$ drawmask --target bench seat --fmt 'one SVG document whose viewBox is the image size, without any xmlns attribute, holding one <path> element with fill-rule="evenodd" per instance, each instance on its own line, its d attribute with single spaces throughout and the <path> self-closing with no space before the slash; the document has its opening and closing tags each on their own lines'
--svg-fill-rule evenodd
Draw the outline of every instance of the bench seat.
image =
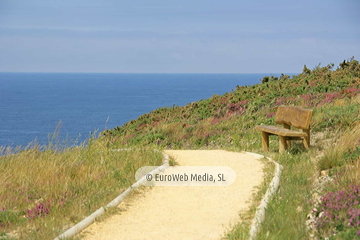
<svg viewBox="0 0 360 240">
<path fill-rule="evenodd" d="M 307 133 L 294 130 L 286 129 L 282 127 L 272 126 L 266 126 L 260 125 L 262 126 L 256 126 L 256 129 L 262 131 L 264 131 L 270 134 L 282 136 L 287 137 L 306 137 L 307 135 Z"/>
</svg>

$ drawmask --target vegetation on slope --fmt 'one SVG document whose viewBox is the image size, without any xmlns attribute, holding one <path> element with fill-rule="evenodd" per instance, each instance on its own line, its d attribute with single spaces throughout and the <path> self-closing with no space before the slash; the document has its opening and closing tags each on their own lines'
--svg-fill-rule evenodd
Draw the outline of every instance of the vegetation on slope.
<svg viewBox="0 0 360 240">
<path fill-rule="evenodd" d="M 140 148 L 124 151 L 114 151 L 91 137 L 84 145 L 70 147 L 63 149 L 59 144 L 50 144 L 46 147 L 32 146 L 19 153 L 0 156 L 0 239 L 53 239 L 58 235 L 91 214 L 99 208 L 106 205 L 127 188 L 135 182 L 135 172 L 142 166 L 158 166 L 162 164 L 163 158 L 161 153 L 155 151 L 151 148 Z"/>
<path fill-rule="evenodd" d="M 277 153 L 278 145 L 276 136 L 270 139 L 271 152 L 262 154 L 272 157 L 284 166 L 280 189 L 275 198 L 268 207 L 265 220 L 258 239 L 286 239 L 290 236 L 294 236 L 298 239 L 309 239 L 310 234 L 322 238 L 337 233 L 333 238 L 346 239 L 353 239 L 360 234 L 359 192 L 360 172 L 360 133 L 359 129 L 360 123 L 360 63 L 353 58 L 341 63 L 336 70 L 332 70 L 334 63 L 323 67 L 317 66 L 312 70 L 304 66 L 303 72 L 296 76 L 264 77 L 259 84 L 252 86 L 238 86 L 231 92 L 184 106 L 164 107 L 139 117 L 120 127 L 103 132 L 101 138 L 95 141 L 91 138 L 86 145 L 61 148 L 51 143 L 45 149 L 35 145 L 20 153 L 0 156 L 0 185 L 6 187 L 0 188 L 0 239 L 18 238 L 23 239 L 50 239 L 98 208 L 105 205 L 115 196 L 134 182 L 134 173 L 139 167 L 147 165 L 159 165 L 162 160 L 161 154 L 154 152 L 152 148 L 193 149 L 210 149 L 221 148 L 235 151 L 246 150 L 261 152 L 261 140 L 260 133 L 255 131 L 254 126 L 262 124 L 273 124 L 276 107 L 280 105 L 295 105 L 314 109 L 312 122 L 311 149 L 305 152 L 300 144 L 295 144 L 284 154 Z M 249 221 L 243 221 L 225 236 L 229 239 L 247 239 Z M 332 180 L 318 188 L 313 185 L 322 170 L 327 171 Z M 308 229 L 305 223 L 310 212 L 315 212 L 312 231 Z M 251 220 L 255 210 L 255 205 L 243 219 Z M 134 150 L 117 152 L 113 149 L 130 147 Z M 259 201 L 263 195 L 259 194 L 255 200 Z M 266 189 L 264 184 L 262 191 Z"/>
<path fill-rule="evenodd" d="M 313 131 L 321 131 L 326 128 L 346 128 L 350 127 L 346 118 L 351 118 L 355 116 L 342 114 L 334 118 L 330 118 L 332 113 L 324 112 L 329 104 L 339 100 L 346 101 L 360 92 L 360 67 L 358 61 L 352 59 L 334 71 L 330 70 L 335 66 L 331 64 L 324 67 L 317 66 L 311 71 L 305 65 L 304 72 L 291 78 L 283 74 L 280 79 L 264 77 L 263 83 L 250 86 L 237 86 L 235 90 L 220 96 L 216 95 L 208 99 L 182 106 L 166 107 L 154 110 L 150 113 L 140 116 L 137 120 L 133 120 L 120 127 L 102 132 L 116 146 L 126 146 L 155 144 L 160 147 L 176 149 L 221 148 L 235 146 L 242 149 L 259 149 L 259 140 L 253 136 L 255 132 L 254 126 L 258 124 L 272 124 L 277 106 L 282 105 L 292 105 L 315 108 L 315 118 L 313 122 Z M 350 106 L 345 106 L 345 111 L 353 112 Z"/>
<path fill-rule="evenodd" d="M 360 235 L 360 194 L 359 190 L 360 174 L 359 162 L 360 138 L 359 130 L 360 120 L 360 63 L 352 58 L 341 63 L 337 69 L 333 71 L 334 63 L 323 67 L 317 66 L 312 70 L 304 66 L 302 74 L 291 77 L 283 74 L 280 78 L 268 76 L 263 78 L 260 85 L 238 87 L 232 91 L 221 96 L 215 95 L 211 98 L 181 107 L 165 107 L 143 115 L 121 127 L 106 131 L 102 134 L 115 146 L 126 146 L 154 144 L 162 148 L 195 149 L 209 149 L 220 148 L 232 150 L 249 150 L 261 153 L 261 134 L 254 129 L 255 125 L 267 124 L 274 125 L 274 116 L 278 105 L 294 105 L 313 109 L 311 140 L 312 148 L 306 152 L 300 144 L 293 144 L 286 154 L 278 154 L 277 136 L 270 139 L 271 152 L 262 154 L 270 156 L 284 166 L 280 190 L 267 209 L 267 217 L 258 239 L 288 239 L 288 236 L 294 236 L 298 239 L 309 239 L 309 236 L 323 238 L 331 236 L 335 239 L 354 239 Z M 248 239 L 249 221 L 245 221 L 234 228 L 226 237 L 230 239 Z M 322 170 L 329 173 L 331 181 L 320 184 L 318 178 Z M 247 215 L 254 216 L 255 206 L 243 219 L 252 219 Z M 305 223 L 310 221 L 309 229 Z"/>
</svg>

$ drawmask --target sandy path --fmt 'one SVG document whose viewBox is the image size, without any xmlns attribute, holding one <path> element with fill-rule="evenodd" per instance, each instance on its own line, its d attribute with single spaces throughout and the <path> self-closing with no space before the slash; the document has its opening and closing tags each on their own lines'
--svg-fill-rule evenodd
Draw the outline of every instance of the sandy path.
<svg viewBox="0 0 360 240">
<path fill-rule="evenodd" d="M 239 211 L 247 209 L 254 187 L 261 183 L 263 175 L 261 162 L 255 157 L 245 153 L 238 153 L 219 150 L 170 150 L 164 152 L 175 157 L 180 166 L 227 166 L 232 168 L 237 174 L 235 182 L 228 186 L 205 186 L 201 187 L 177 186 L 165 186 L 147 187 L 143 194 L 131 200 L 127 210 L 118 215 L 112 216 L 102 222 L 93 224 L 82 233 L 86 235 L 83 239 L 125 239 L 129 240 L 138 239 L 220 239 L 233 223 L 240 222 Z"/>
</svg>

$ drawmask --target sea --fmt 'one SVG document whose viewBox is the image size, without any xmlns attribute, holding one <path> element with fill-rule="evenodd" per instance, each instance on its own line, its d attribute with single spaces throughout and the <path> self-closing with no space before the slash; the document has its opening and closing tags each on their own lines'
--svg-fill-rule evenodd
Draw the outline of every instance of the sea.
<svg viewBox="0 0 360 240">
<path fill-rule="evenodd" d="M 215 94 L 220 95 L 235 89 L 237 85 L 241 86 L 259 84 L 261 79 L 268 74 L 135 74 L 113 73 L 8 73 L 2 72 L 0 76 L 0 146 L 7 147 L 26 146 L 34 141 L 41 145 L 48 145 L 56 136 L 56 140 L 75 144 L 80 144 L 90 137 L 94 137 L 103 130 L 121 126 L 132 119 L 136 119 L 141 115 L 162 107 L 183 106 L 189 103 L 209 98 Z"/>
</svg>

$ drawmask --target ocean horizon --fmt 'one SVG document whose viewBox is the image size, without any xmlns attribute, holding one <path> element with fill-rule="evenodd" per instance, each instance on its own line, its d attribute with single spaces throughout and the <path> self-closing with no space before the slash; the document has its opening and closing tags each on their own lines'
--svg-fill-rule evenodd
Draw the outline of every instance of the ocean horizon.
<svg viewBox="0 0 360 240">
<path fill-rule="evenodd" d="M 84 141 L 94 133 L 120 126 L 133 119 L 137 119 L 141 115 L 162 107 L 183 106 L 189 103 L 209 98 L 215 94 L 220 95 L 233 90 L 238 86 L 253 85 L 257 83 L 266 75 L 278 76 L 280 74 L 239 74 L 233 73 L 229 74 L 221 73 L 217 74 L 189 73 L 45 73 L 24 73 L 0 72 L 0 146 L 25 146 L 34 141 L 41 145 L 47 145 L 52 134 L 58 130 L 60 142 L 65 140 L 76 144 L 75 140 L 79 143 Z"/>
</svg>

